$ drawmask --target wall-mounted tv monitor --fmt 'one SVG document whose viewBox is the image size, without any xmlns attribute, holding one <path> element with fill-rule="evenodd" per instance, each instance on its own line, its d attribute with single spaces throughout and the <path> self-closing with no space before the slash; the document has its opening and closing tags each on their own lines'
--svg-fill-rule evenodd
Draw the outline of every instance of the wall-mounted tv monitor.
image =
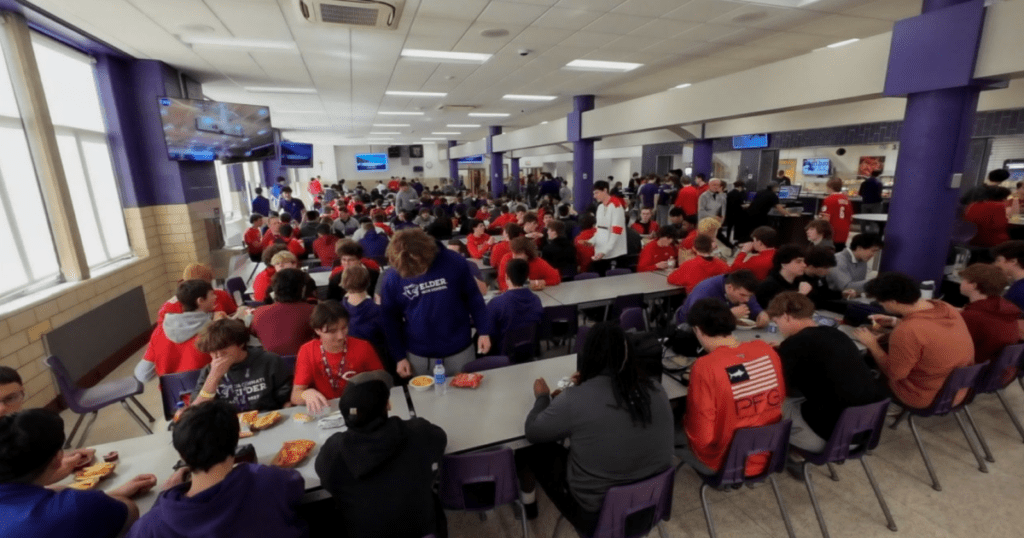
<svg viewBox="0 0 1024 538">
<path fill-rule="evenodd" d="M 799 197 L 802 189 L 802 185 L 785 185 L 780 187 L 778 196 L 780 200 L 797 200 Z"/>
<path fill-rule="evenodd" d="M 261 106 L 163 97 L 159 97 L 158 102 L 169 158 L 173 160 L 192 161 L 207 161 L 220 160 L 226 163 L 263 160 L 276 157 L 274 134 L 271 125 L 269 107 Z"/>
<path fill-rule="evenodd" d="M 803 159 L 802 174 L 808 176 L 828 176 L 831 171 L 831 161 L 827 158 L 816 158 L 812 159 Z"/>
<path fill-rule="evenodd" d="M 402 153 L 402 146 L 390 146 L 387 153 L 389 157 L 396 158 L 400 158 Z"/>
<path fill-rule="evenodd" d="M 458 162 L 461 164 L 481 164 L 484 162 L 484 158 L 482 154 L 478 155 L 459 159 Z"/>
<path fill-rule="evenodd" d="M 358 154 L 355 156 L 356 160 L 356 168 L 357 172 L 380 172 L 389 170 L 388 161 L 388 155 L 384 153 L 370 153 L 368 154 Z"/>
<path fill-rule="evenodd" d="M 313 167 L 313 144 L 298 143 L 287 141 L 280 142 L 281 166 L 288 167 Z"/>
<path fill-rule="evenodd" d="M 733 149 L 744 149 L 765 148 L 769 146 L 769 134 L 753 134 L 734 136 L 732 140 Z"/>
<path fill-rule="evenodd" d="M 423 145 L 416 144 L 418 145 L 412 145 L 408 146 L 409 150 L 409 158 L 423 158 L 424 153 L 423 152 Z"/>
</svg>

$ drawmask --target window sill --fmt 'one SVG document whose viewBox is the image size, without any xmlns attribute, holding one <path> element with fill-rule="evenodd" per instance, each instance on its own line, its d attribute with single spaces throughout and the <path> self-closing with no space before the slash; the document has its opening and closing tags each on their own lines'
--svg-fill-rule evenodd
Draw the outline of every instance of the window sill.
<svg viewBox="0 0 1024 538">
<path fill-rule="evenodd" d="M 90 279 L 82 281 L 60 283 L 32 294 L 14 299 L 0 305 L 0 320 L 4 319 L 20 312 L 34 307 L 72 291 L 81 286 L 90 284 L 94 280 L 105 277 L 143 261 L 145 259 L 136 256 L 101 266 L 92 272 Z"/>
</svg>

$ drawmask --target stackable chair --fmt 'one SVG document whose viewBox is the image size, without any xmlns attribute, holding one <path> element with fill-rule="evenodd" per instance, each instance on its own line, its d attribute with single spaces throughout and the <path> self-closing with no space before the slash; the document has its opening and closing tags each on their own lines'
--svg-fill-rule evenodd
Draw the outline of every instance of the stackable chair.
<svg viewBox="0 0 1024 538">
<path fill-rule="evenodd" d="M 520 511 L 523 534 L 524 538 L 528 537 L 527 519 L 524 506 L 520 500 L 519 487 L 513 451 L 507 448 L 499 450 L 461 455 L 446 455 L 440 462 L 439 497 L 444 508 L 450 510 L 461 510 L 473 512 L 485 512 L 504 504 L 515 503 Z"/>
<path fill-rule="evenodd" d="M 517 327 L 509 331 L 504 337 L 501 353 L 510 358 L 512 362 L 516 364 L 533 361 L 537 354 L 538 341 L 537 340 L 537 324 L 530 324 Z"/>
<path fill-rule="evenodd" d="M 511 360 L 506 356 L 497 355 L 495 356 L 489 356 L 478 358 L 466 364 L 461 371 L 464 373 L 471 373 L 500 368 L 512 365 Z"/>
<path fill-rule="evenodd" d="M 661 538 L 668 538 L 660 522 L 670 520 L 675 474 L 675 468 L 670 468 L 650 478 L 631 484 L 613 487 L 607 491 L 600 512 L 597 526 L 593 535 L 588 536 L 577 530 L 577 534 L 585 538 L 629 538 L 645 536 L 656 527 Z M 557 531 L 564 517 L 560 514 L 553 530 L 552 537 L 557 536 Z"/>
<path fill-rule="evenodd" d="M 584 273 L 579 273 L 575 276 L 574 281 L 587 280 L 596 278 L 600 278 L 598 274 L 593 272 L 582 272 Z"/>
<path fill-rule="evenodd" d="M 853 458 L 860 461 L 885 516 L 889 530 L 896 532 L 897 527 L 865 456 L 878 445 L 890 398 L 877 403 L 847 408 L 842 413 L 822 453 L 812 453 L 795 446 L 789 448 L 804 457 L 801 467 L 802 476 L 813 506 L 823 537 L 828 538 L 829 534 L 820 505 L 813 487 L 810 472 L 810 465 L 820 466 L 827 465 L 833 481 L 840 480 L 833 465 Z"/>
<path fill-rule="evenodd" d="M 312 273 L 329 272 L 333 270 L 333 267 L 317 265 L 309 268 L 307 273 Z"/>
<path fill-rule="evenodd" d="M 997 396 L 1019 434 L 1024 441 L 1024 430 L 1018 416 L 1006 400 L 1003 391 L 1013 380 L 1018 373 L 1021 362 L 1024 358 L 1024 343 L 1005 347 L 998 358 L 990 361 L 989 366 L 978 378 L 975 387 L 974 396 L 993 393 Z M 980 431 L 976 431 L 985 453 L 987 461 L 995 461 Z"/>
<path fill-rule="evenodd" d="M 586 325 L 580 325 L 577 331 L 576 338 L 573 349 L 573 353 L 577 354 L 581 352 L 588 333 L 591 327 Z"/>
<path fill-rule="evenodd" d="M 159 382 L 162 398 L 163 411 L 165 419 L 171 420 L 176 412 L 177 404 L 181 400 L 181 396 L 186 393 L 190 394 L 194 391 L 200 375 L 201 370 L 198 369 L 164 375 L 159 377 Z"/>
<path fill-rule="evenodd" d="M 605 320 L 615 319 L 619 319 L 621 315 L 626 309 L 633 308 L 639 308 L 643 313 L 647 307 L 644 301 L 644 295 L 641 293 L 630 294 L 617 296 L 611 304 L 606 307 Z"/>
<path fill-rule="evenodd" d="M 236 276 L 228 279 L 225 283 L 225 288 L 232 296 L 236 302 L 245 301 L 247 298 L 245 281 L 240 277 Z"/>
<path fill-rule="evenodd" d="M 640 308 L 634 308 L 636 307 L 623 310 L 619 317 L 619 322 L 622 329 L 627 332 L 631 330 L 638 332 L 643 332 L 647 330 L 646 323 L 644 316 L 644 311 Z"/>
<path fill-rule="evenodd" d="M 572 341 L 579 329 L 579 311 L 577 305 L 557 305 L 544 307 L 542 318 L 539 328 L 538 341 L 551 343 L 563 340 L 568 341 L 568 349 L 572 350 Z"/>
<path fill-rule="evenodd" d="M 617 268 L 615 269 L 611 269 L 607 271 L 605 276 L 609 277 L 630 274 L 633 272 L 628 268 Z"/>
<path fill-rule="evenodd" d="M 146 424 L 127 403 L 128 399 L 138 407 L 150 422 L 155 422 L 154 418 L 137 400 L 135 396 L 144 392 L 144 384 L 133 376 L 129 376 L 119 379 L 102 383 L 90 388 L 79 388 L 59 358 L 54 355 L 44 359 L 44 364 L 49 368 L 64 399 L 70 409 L 80 416 L 66 440 L 64 448 L 70 448 L 73 440 L 86 414 L 91 413 L 95 417 L 100 409 L 115 403 L 120 403 L 131 416 L 148 435 L 154 433 Z M 83 431 L 78 446 L 83 444 L 87 431 Z"/>
</svg>

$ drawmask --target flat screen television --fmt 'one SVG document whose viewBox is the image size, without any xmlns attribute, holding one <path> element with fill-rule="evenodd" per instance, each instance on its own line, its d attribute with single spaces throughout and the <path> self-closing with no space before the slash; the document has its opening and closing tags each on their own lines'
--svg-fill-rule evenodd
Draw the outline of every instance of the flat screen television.
<svg viewBox="0 0 1024 538">
<path fill-rule="evenodd" d="M 227 163 L 264 160 L 276 157 L 274 135 L 271 124 L 269 108 L 262 106 L 162 97 L 158 99 L 168 155 L 171 160 L 192 161 L 207 161 L 220 160 Z"/>
<path fill-rule="evenodd" d="M 396 158 L 400 158 L 402 153 L 402 146 L 390 146 L 387 153 L 389 157 Z"/>
<path fill-rule="evenodd" d="M 412 145 L 408 146 L 409 150 L 409 158 L 423 158 L 423 145 L 416 144 L 418 145 Z"/>
<path fill-rule="evenodd" d="M 797 200 L 799 197 L 802 189 L 802 185 L 785 185 L 780 187 L 778 196 L 780 200 Z"/>
<path fill-rule="evenodd" d="M 379 172 L 389 170 L 388 161 L 388 155 L 384 153 L 370 153 L 368 154 L 358 154 L 355 156 L 356 160 L 356 168 L 357 172 Z"/>
<path fill-rule="evenodd" d="M 484 160 L 482 153 L 481 155 L 478 155 L 459 159 L 459 164 L 482 164 Z"/>
<path fill-rule="evenodd" d="M 744 149 L 765 148 L 769 146 L 769 139 L 768 134 L 765 133 L 761 134 L 753 134 L 734 136 L 732 140 L 733 149 Z"/>
<path fill-rule="evenodd" d="M 816 158 L 812 159 L 803 159 L 802 174 L 808 176 L 826 176 L 830 174 L 831 170 L 831 161 L 827 158 Z"/>
<path fill-rule="evenodd" d="M 292 167 L 307 168 L 313 166 L 313 144 L 297 143 L 283 140 L 280 144 L 281 166 L 286 167 Z"/>
</svg>

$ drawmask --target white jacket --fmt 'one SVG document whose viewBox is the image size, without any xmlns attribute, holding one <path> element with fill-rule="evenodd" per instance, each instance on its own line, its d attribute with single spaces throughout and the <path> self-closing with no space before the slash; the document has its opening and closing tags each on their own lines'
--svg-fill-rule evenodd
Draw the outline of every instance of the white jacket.
<svg viewBox="0 0 1024 538">
<path fill-rule="evenodd" d="M 627 254 L 625 210 L 625 203 L 622 199 L 612 196 L 607 203 L 598 205 L 596 217 L 596 232 L 592 241 L 594 245 L 596 254 L 603 254 L 605 259 L 616 258 Z"/>
</svg>

